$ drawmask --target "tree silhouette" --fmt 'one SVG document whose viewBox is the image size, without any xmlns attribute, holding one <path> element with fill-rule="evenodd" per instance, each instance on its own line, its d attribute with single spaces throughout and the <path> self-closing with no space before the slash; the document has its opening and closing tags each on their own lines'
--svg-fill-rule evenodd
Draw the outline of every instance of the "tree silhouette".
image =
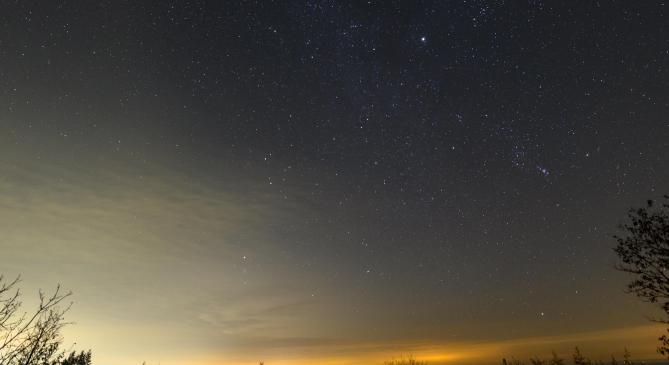
<svg viewBox="0 0 669 365">
<path fill-rule="evenodd" d="M 61 365 L 91 365 L 92 361 L 91 360 L 92 355 L 90 350 L 85 352 L 83 351 L 77 354 L 76 352 L 72 352 L 66 357 L 62 357 L 56 360 L 56 364 Z"/>
<path fill-rule="evenodd" d="M 65 313 L 69 310 L 71 303 L 63 308 L 59 306 L 64 300 L 70 296 L 70 292 L 64 293 L 59 285 L 51 295 L 46 295 L 40 290 L 38 307 L 31 313 L 22 311 L 21 292 L 16 286 L 20 282 L 20 277 L 10 282 L 0 275 L 0 364 L 5 365 L 90 365 L 90 352 L 78 355 L 72 354 L 67 357 L 58 349 L 62 341 L 60 330 L 65 326 L 64 317 Z"/>
<path fill-rule="evenodd" d="M 574 365 L 605 365 L 604 361 L 598 360 L 594 361 L 584 356 L 579 347 L 575 347 L 574 353 L 572 357 Z M 565 365 L 564 359 L 560 358 L 554 350 L 552 352 L 552 358 L 548 360 L 544 360 L 536 356 L 529 359 L 531 365 Z M 631 360 L 631 354 L 626 348 L 622 359 L 624 359 L 622 364 L 619 363 L 613 355 L 611 357 L 610 365 L 634 365 L 634 364 Z M 502 365 L 521 365 L 525 363 L 512 357 L 510 361 L 505 358 L 502 358 Z"/>
<path fill-rule="evenodd" d="M 617 269 L 631 274 L 635 277 L 627 286 L 629 292 L 648 302 L 658 304 L 665 313 L 665 318 L 653 320 L 664 323 L 669 323 L 669 261 L 669 203 L 669 196 L 664 196 L 666 202 L 656 206 L 652 200 L 648 200 L 645 208 L 631 209 L 628 213 L 629 222 L 620 227 L 627 233 L 624 237 L 616 236 L 617 244 L 615 251 L 623 263 L 616 265 Z M 664 335 L 660 337 L 661 344 L 658 348 L 658 352 L 669 357 L 669 338 Z"/>
</svg>

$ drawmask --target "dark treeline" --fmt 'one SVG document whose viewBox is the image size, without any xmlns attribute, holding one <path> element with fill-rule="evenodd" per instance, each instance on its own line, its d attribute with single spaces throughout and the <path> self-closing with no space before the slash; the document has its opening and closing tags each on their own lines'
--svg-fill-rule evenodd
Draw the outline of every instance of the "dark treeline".
<svg viewBox="0 0 669 365">
<path fill-rule="evenodd" d="M 613 365 L 635 365 L 632 361 L 630 352 L 625 348 L 622 358 L 620 361 L 612 354 L 610 361 L 593 360 L 583 355 L 579 348 L 580 347 L 575 347 L 572 357 L 572 361 L 573 365 L 604 365 L 608 364 Z M 553 350 L 551 357 L 547 359 L 543 359 L 535 356 L 535 357 L 529 359 L 529 365 L 566 365 L 565 360 L 559 356 Z M 502 359 L 502 365 L 525 365 L 525 362 L 512 357 L 508 360 L 505 358 Z"/>
</svg>

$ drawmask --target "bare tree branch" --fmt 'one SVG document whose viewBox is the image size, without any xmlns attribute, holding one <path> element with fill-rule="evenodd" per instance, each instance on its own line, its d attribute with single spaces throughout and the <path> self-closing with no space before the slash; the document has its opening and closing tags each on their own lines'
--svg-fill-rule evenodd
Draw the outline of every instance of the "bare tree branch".
<svg viewBox="0 0 669 365">
<path fill-rule="evenodd" d="M 49 296 L 40 290 L 38 307 L 32 312 L 22 312 L 21 291 L 16 287 L 20 280 L 20 276 L 12 281 L 7 281 L 4 276 L 0 275 L 0 365 L 60 365 L 65 364 L 90 365 L 90 352 L 77 355 L 73 353 L 66 358 L 64 352 L 58 350 L 62 340 L 60 333 L 63 327 L 67 324 L 64 320 L 64 316 L 69 310 L 72 303 L 63 306 L 64 300 L 71 296 L 72 292 L 64 292 L 59 284 Z"/>
</svg>

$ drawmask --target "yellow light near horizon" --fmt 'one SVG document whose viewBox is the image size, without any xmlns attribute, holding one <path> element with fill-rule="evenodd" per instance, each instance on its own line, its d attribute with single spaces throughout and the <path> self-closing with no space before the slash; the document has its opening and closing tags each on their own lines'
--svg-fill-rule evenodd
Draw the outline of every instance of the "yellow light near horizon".
<svg viewBox="0 0 669 365">
<path fill-rule="evenodd" d="M 313 349 L 306 349 L 304 354 L 283 357 L 279 354 L 248 361 L 248 357 L 240 356 L 236 359 L 212 359 L 195 363 L 199 365 L 257 365 L 261 360 L 266 365 L 382 365 L 387 361 L 411 357 L 416 360 L 427 362 L 431 365 L 455 363 L 474 364 L 498 364 L 502 358 L 512 356 L 521 359 L 537 356 L 546 358 L 550 356 L 552 350 L 556 350 L 561 357 L 568 359 L 574 346 L 580 346 L 587 356 L 596 359 L 609 359 L 611 353 L 619 357 L 627 345 L 635 359 L 646 359 L 657 358 L 654 341 L 664 330 L 663 325 L 651 324 L 651 325 L 586 332 L 560 336 L 541 336 L 513 339 L 504 341 L 444 343 L 440 342 L 425 342 L 369 343 L 351 344 L 317 349 L 317 353 L 309 354 Z M 620 343 L 626 344 L 618 349 Z"/>
</svg>

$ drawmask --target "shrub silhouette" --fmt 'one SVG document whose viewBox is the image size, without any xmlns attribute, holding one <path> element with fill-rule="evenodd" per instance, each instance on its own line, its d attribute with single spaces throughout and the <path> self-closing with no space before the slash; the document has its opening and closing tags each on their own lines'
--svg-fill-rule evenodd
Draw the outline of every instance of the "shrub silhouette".
<svg viewBox="0 0 669 365">
<path fill-rule="evenodd" d="M 603 361 L 593 361 L 583 355 L 579 347 L 575 347 L 572 357 L 573 363 L 575 365 L 604 365 Z M 529 359 L 531 365 L 565 365 L 564 359 L 560 358 L 555 351 L 552 351 L 552 357 L 548 360 L 544 360 L 536 356 Z M 625 348 L 623 356 L 623 361 L 622 365 L 635 365 L 631 360 L 631 353 Z M 508 362 L 504 357 L 502 360 L 502 365 L 522 365 L 522 362 L 512 357 Z M 612 354 L 610 365 L 621 365 Z"/>
<path fill-rule="evenodd" d="M 552 351 L 552 358 L 548 361 L 549 365 L 564 365 L 564 360 L 558 356 L 556 352 L 554 351 Z"/>
<path fill-rule="evenodd" d="M 575 351 L 573 355 L 573 361 L 574 365 L 591 365 L 592 363 L 589 359 L 583 356 L 578 347 L 575 347 Z"/>
<path fill-rule="evenodd" d="M 385 360 L 384 365 L 427 365 L 427 362 L 415 360 L 412 356 L 409 356 L 409 357 L 405 359 L 404 358 L 389 360 L 391 361 L 386 361 Z"/>
</svg>

